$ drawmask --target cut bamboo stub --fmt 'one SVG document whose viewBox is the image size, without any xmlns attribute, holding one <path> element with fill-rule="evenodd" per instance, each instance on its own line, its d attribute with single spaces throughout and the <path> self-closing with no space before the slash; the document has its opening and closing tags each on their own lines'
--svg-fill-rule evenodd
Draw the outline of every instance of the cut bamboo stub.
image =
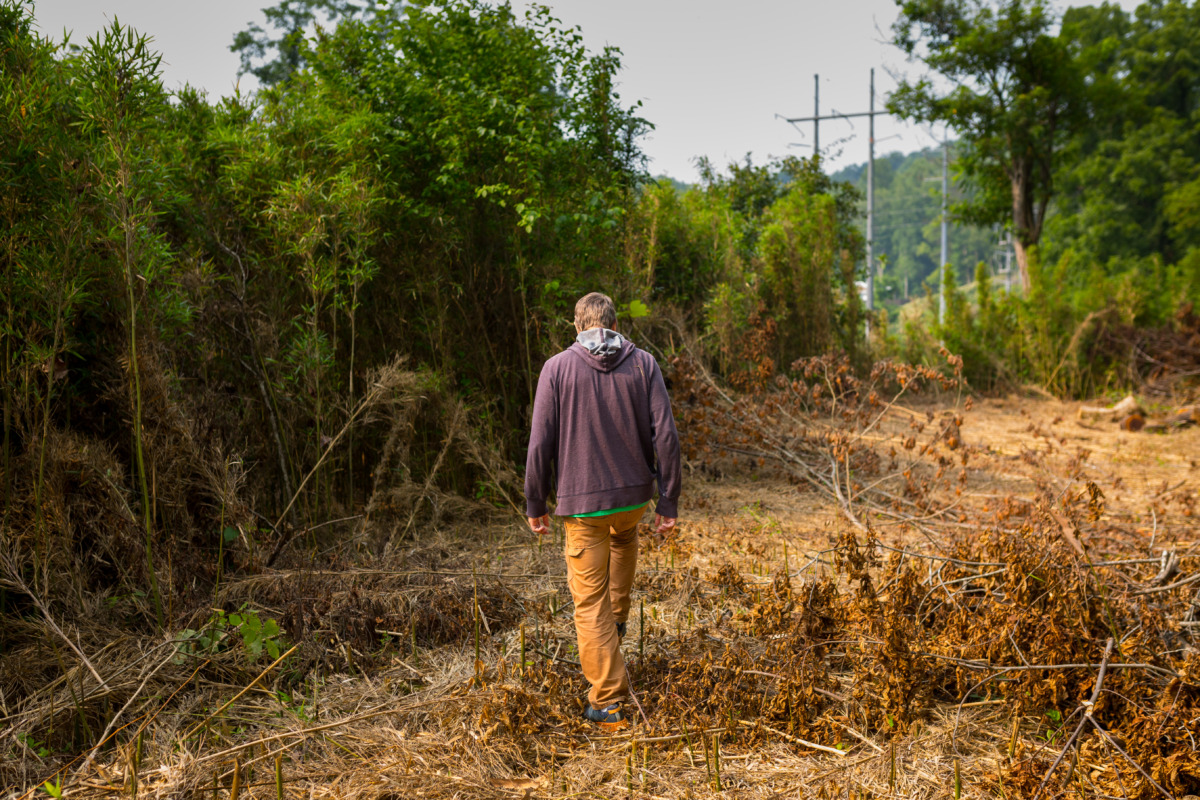
<svg viewBox="0 0 1200 800">
<path fill-rule="evenodd" d="M 714 734 L 713 739 L 713 745 L 712 749 L 715 780 L 715 787 L 718 792 L 722 791 L 721 772 L 720 741 L 720 734 Z"/>
<path fill-rule="evenodd" d="M 1132 395 L 1128 395 L 1117 403 L 1109 407 L 1095 406 L 1081 406 L 1077 413 L 1077 419 L 1092 418 L 1106 418 L 1112 421 L 1118 421 L 1131 415 L 1143 413 L 1136 399 Z"/>
<path fill-rule="evenodd" d="M 848 755 L 845 751 L 811 742 L 791 735 L 772 727 L 745 720 L 739 720 L 738 724 L 744 727 L 752 728 L 759 727 L 771 733 L 779 736 L 789 741 L 809 748 L 818 750 L 842 757 Z"/>
</svg>

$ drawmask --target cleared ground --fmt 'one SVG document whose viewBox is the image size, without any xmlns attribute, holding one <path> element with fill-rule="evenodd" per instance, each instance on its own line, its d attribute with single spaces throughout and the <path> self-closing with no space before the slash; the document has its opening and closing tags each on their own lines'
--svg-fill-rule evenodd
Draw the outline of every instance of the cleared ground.
<svg viewBox="0 0 1200 800">
<path fill-rule="evenodd" d="M 715 455 L 688 458 L 680 530 L 667 539 L 646 535 L 625 651 L 638 700 L 629 729 L 603 734 L 576 719 L 585 690 L 575 660 L 571 611 L 557 536 L 537 544 L 515 519 L 444 515 L 426 521 L 417 536 L 381 559 L 353 549 L 226 582 L 214 604 L 280 621 L 285 659 L 249 662 L 236 637 L 182 654 L 158 640 L 128 638 L 89 648 L 110 680 L 110 743 L 85 763 L 61 764 L 32 745 L 7 757 L 3 777 L 18 797 L 60 768 L 73 797 L 110 797 L 117 793 L 180 797 L 889 797 L 1180 796 L 1200 786 L 1200 655 L 1200 533 L 1196 515 L 1200 429 L 1161 435 L 1123 432 L 1114 423 L 1077 420 L 1077 405 L 1013 397 L 972 402 L 953 393 L 904 405 L 864 404 L 852 425 L 836 406 L 800 421 L 794 407 L 713 405 L 708 420 L 725 426 L 700 437 Z M 1081 705 L 1092 693 L 1111 741 L 1084 724 Z M 71 724 L 70 687 L 63 686 L 60 710 L 33 709 Z M 828 442 L 832 467 L 809 480 L 797 463 L 821 465 Z M 8 713 L 11 724 L 32 726 L 33 718 Z M 1113 665 L 1097 690 L 1100 664 Z M 1118 640 L 1106 656 L 1105 632 Z"/>
</svg>

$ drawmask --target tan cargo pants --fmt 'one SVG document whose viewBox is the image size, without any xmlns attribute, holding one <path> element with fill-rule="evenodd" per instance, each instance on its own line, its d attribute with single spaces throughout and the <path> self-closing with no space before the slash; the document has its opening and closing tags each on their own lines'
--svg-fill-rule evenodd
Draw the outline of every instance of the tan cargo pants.
<svg viewBox="0 0 1200 800">
<path fill-rule="evenodd" d="M 568 584 L 575 604 L 575 624 L 582 672 L 591 685 L 589 700 L 593 708 L 602 709 L 614 703 L 624 702 L 628 696 L 628 682 L 615 623 L 626 621 L 629 615 L 631 590 L 635 571 L 638 542 L 636 527 L 644 512 L 644 508 L 597 517 L 568 517 L 564 519 Z"/>
</svg>

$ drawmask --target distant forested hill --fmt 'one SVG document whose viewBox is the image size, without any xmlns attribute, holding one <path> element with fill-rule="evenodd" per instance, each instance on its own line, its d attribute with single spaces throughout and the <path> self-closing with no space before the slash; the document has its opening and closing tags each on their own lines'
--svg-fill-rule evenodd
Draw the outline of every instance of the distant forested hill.
<svg viewBox="0 0 1200 800">
<path fill-rule="evenodd" d="M 939 148 L 930 148 L 910 154 L 892 152 L 875 160 L 875 252 L 882 270 L 877 279 L 877 298 L 888 305 L 904 300 L 906 283 L 909 296 L 923 293 L 922 282 L 928 278 L 934 283 L 940 257 L 941 185 L 942 154 Z M 976 265 L 983 260 L 997 275 L 1004 264 L 999 231 L 961 223 L 952 219 L 949 232 L 949 262 L 955 267 L 960 284 L 973 280 Z M 867 169 L 866 162 L 846 167 L 831 176 L 836 181 L 847 181 L 863 193 L 861 227 L 865 231 Z M 951 203 L 960 198 L 951 180 Z"/>
</svg>

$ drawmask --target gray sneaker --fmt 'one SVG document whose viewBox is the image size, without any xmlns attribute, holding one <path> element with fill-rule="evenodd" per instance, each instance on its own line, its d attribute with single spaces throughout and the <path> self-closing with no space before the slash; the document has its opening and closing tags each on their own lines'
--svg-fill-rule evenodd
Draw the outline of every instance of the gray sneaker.
<svg viewBox="0 0 1200 800">
<path fill-rule="evenodd" d="M 603 709 L 596 709 L 587 703 L 583 715 L 585 719 L 596 724 L 603 730 L 615 730 L 625 727 L 628 723 L 624 718 L 619 704 L 613 704 Z"/>
</svg>

